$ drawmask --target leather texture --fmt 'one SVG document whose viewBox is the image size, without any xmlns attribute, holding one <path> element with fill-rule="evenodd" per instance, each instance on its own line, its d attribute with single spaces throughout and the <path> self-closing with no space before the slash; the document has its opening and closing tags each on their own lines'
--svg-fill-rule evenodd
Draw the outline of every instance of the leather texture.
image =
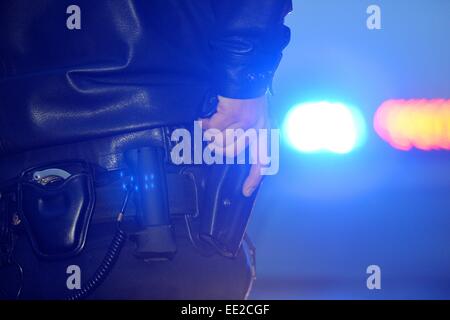
<svg viewBox="0 0 450 320">
<path fill-rule="evenodd" d="M 44 185 L 35 182 L 32 177 L 34 170 L 40 170 L 45 168 L 33 169 L 23 175 L 19 187 L 19 217 L 24 223 L 33 248 L 39 256 L 50 259 L 71 257 L 79 253 L 84 246 L 95 202 L 95 196 L 93 184 L 93 177 L 85 165 L 81 163 L 71 163 L 67 164 L 55 164 L 50 167 L 66 168 L 72 175 L 61 183 L 51 183 Z"/>
<path fill-rule="evenodd" d="M 2 156 L 0 160 L 0 182 L 8 181 L 18 177 L 22 171 L 28 168 L 39 166 L 45 163 L 71 161 L 75 159 L 80 159 L 108 171 L 122 169 L 126 167 L 124 156 L 125 151 L 144 146 L 161 146 L 165 143 L 160 129 L 151 129 L 147 130 L 127 133 L 72 143 L 60 145 L 56 145 L 43 148 L 28 150 L 26 152 L 10 153 Z"/>
<path fill-rule="evenodd" d="M 222 255 L 228 257 L 236 257 L 242 244 L 250 217 L 256 198 L 257 190 L 249 197 L 245 197 L 242 193 L 242 186 L 250 170 L 250 165 L 238 165 L 213 165 L 208 168 L 208 177 L 205 184 L 204 193 L 204 201 L 201 202 L 200 209 L 200 229 L 199 234 L 200 238 L 208 243 L 216 249 Z"/>
<path fill-rule="evenodd" d="M 206 101 L 218 94 L 234 98 L 251 98 L 263 94 L 269 86 L 283 49 L 289 41 L 289 30 L 282 23 L 291 6 L 290 0 L 96 0 L 79 0 L 75 2 L 81 9 L 81 30 L 70 30 L 66 27 L 67 7 L 75 3 L 65 0 L 2 0 L 0 4 L 0 155 L 136 132 L 155 127 L 192 121 L 201 114 Z"/>
</svg>

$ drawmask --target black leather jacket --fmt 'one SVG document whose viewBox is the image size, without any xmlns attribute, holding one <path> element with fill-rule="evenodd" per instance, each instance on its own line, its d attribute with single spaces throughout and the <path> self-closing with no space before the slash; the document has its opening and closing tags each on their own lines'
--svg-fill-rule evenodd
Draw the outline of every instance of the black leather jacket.
<svg viewBox="0 0 450 320">
<path fill-rule="evenodd" d="M 266 91 L 280 60 L 282 51 L 289 41 L 289 29 L 283 24 L 285 15 L 291 10 L 291 0 L 31 0 L 1 0 L 0 8 L 0 154 L 140 130 L 157 126 L 190 121 L 199 116 L 209 98 L 218 94 L 234 98 L 249 98 L 261 95 Z M 66 27 L 67 7 L 74 4 L 81 8 L 81 29 L 70 30 Z"/>
</svg>

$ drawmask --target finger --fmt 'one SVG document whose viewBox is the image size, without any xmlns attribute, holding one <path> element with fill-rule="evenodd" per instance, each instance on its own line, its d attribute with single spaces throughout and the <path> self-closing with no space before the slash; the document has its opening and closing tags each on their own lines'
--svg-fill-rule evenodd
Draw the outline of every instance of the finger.
<svg viewBox="0 0 450 320">
<path fill-rule="evenodd" d="M 224 137 L 222 144 L 215 144 L 215 147 L 220 149 L 221 153 L 232 154 L 233 148 L 235 151 L 235 155 L 239 154 L 251 144 L 258 141 L 259 129 L 266 128 L 268 131 L 270 127 L 265 117 L 261 117 L 256 121 L 255 125 L 250 127 L 247 123 L 241 121 L 233 123 L 221 132 L 223 137 Z M 256 138 L 251 134 L 253 133 L 246 131 L 250 129 L 256 129 Z M 233 131 L 231 132 L 227 130 L 236 130 L 241 129 L 244 131 Z M 208 140 L 211 140 L 208 135 Z M 205 137 L 207 136 L 205 133 Z"/>
<path fill-rule="evenodd" d="M 225 129 L 221 131 L 220 132 L 223 138 L 218 144 L 216 140 L 212 141 L 215 142 L 215 146 L 219 148 L 222 148 L 236 142 L 238 137 L 239 137 L 239 131 L 234 131 L 238 129 L 246 130 L 246 128 L 243 123 L 239 122 L 237 122 L 230 125 Z M 209 133 L 211 132 L 206 131 L 204 135 L 207 140 L 211 142 L 212 134 Z"/>
<path fill-rule="evenodd" d="M 263 177 L 261 174 L 261 167 L 263 167 L 259 164 L 256 164 L 252 165 L 248 176 L 245 181 L 243 185 L 242 191 L 244 196 L 246 197 L 250 197 L 257 188 L 261 182 Z"/>
<path fill-rule="evenodd" d="M 210 149 L 214 149 L 215 153 L 221 156 L 232 157 L 236 157 L 242 152 L 244 152 L 247 147 L 251 144 L 257 142 L 250 139 L 256 139 L 257 141 L 257 136 L 248 136 L 243 132 L 235 132 L 232 137 L 228 137 L 224 133 L 225 139 L 218 142 L 215 140 L 206 146 Z"/>
<path fill-rule="evenodd" d="M 216 112 L 212 117 L 205 119 L 201 119 L 202 123 L 202 127 L 204 130 L 211 129 L 217 129 L 221 131 L 222 131 L 232 124 L 235 120 L 231 117 L 227 115 L 222 113 Z"/>
</svg>

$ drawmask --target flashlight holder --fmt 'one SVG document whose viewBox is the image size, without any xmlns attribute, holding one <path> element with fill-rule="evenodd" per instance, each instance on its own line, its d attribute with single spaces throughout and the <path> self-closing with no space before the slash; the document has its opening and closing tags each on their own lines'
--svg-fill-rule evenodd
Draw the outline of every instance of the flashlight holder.
<svg viewBox="0 0 450 320">
<path fill-rule="evenodd" d="M 132 178 L 135 189 L 133 193 L 136 209 L 136 217 L 140 230 L 133 234 L 131 238 L 136 244 L 135 256 L 147 260 L 167 260 L 172 258 L 176 252 L 176 244 L 170 219 L 167 190 L 167 185 L 164 167 L 164 149 L 159 147 L 144 147 L 131 150 L 126 153 L 126 160 L 132 172 Z"/>
</svg>

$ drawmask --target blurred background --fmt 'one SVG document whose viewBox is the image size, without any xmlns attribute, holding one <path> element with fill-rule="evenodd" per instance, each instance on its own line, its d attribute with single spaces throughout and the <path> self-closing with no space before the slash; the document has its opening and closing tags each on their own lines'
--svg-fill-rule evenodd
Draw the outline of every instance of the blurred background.
<svg viewBox="0 0 450 320">
<path fill-rule="evenodd" d="M 248 231 L 257 248 L 257 277 L 251 297 L 257 299 L 450 299 L 450 151 L 398 150 L 378 135 L 373 124 L 376 111 L 387 99 L 450 99 L 450 0 L 445 0 L 294 0 L 294 11 L 286 20 L 292 32 L 292 42 L 286 50 L 274 83 L 273 112 L 283 130 L 279 174 L 265 178 Z M 306 153 L 295 147 L 295 132 L 286 132 L 286 125 L 296 105 L 327 101 L 359 110 L 366 128 L 357 132 L 359 142 L 354 149 L 341 153 L 322 152 Z M 377 264 L 381 269 L 381 290 L 368 290 L 366 286 L 366 267 Z M 381 8 L 381 30 L 369 30 L 366 25 L 368 7 L 373 4 Z"/>
</svg>

